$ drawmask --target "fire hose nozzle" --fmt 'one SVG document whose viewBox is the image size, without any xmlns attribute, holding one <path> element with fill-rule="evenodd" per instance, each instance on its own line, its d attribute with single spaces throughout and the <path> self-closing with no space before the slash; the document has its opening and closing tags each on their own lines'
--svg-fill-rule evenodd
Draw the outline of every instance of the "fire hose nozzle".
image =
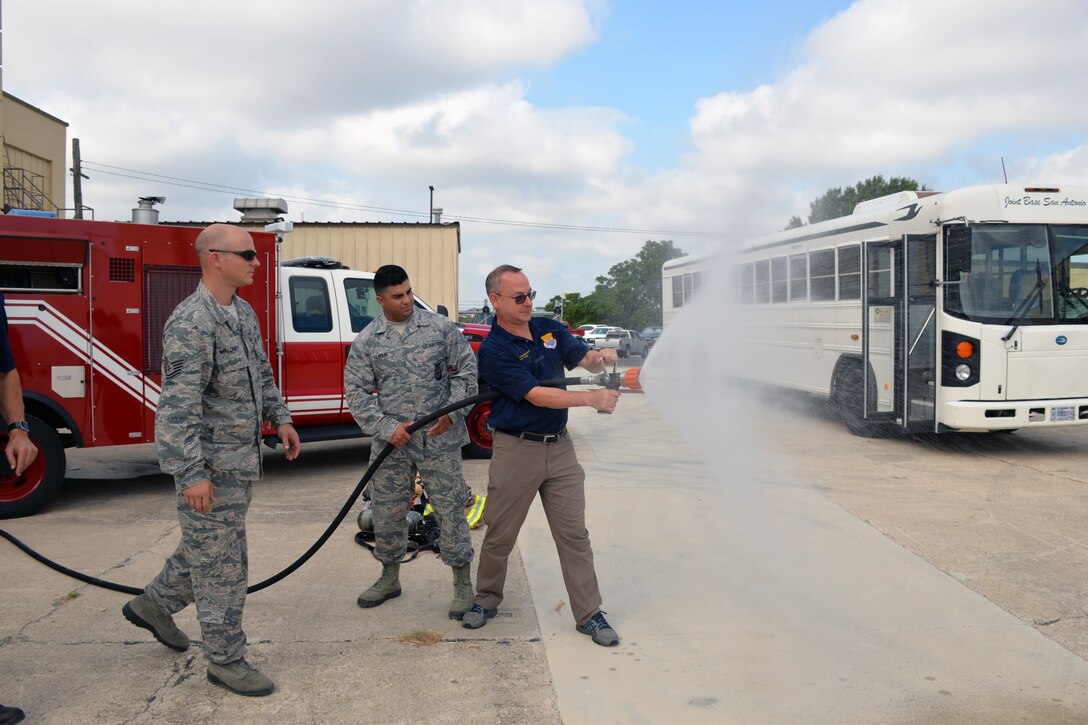
<svg viewBox="0 0 1088 725">
<path fill-rule="evenodd" d="M 632 390 L 641 390 L 642 388 L 639 380 L 640 368 L 630 368 L 622 372 L 604 372 L 580 378 L 577 384 L 590 385 L 596 385 L 612 389 L 626 388 Z"/>
</svg>

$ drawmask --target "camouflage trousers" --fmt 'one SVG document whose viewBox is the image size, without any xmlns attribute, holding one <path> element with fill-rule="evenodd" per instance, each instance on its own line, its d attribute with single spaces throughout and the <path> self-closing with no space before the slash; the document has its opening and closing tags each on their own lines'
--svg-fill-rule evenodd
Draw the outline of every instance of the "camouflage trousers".
<svg viewBox="0 0 1088 725">
<path fill-rule="evenodd" d="M 402 448 L 393 451 L 375 473 L 369 485 L 369 493 L 373 507 L 375 536 L 375 556 L 384 563 L 396 563 L 402 560 L 407 550 L 408 530 L 406 515 L 414 490 L 416 471 L 420 474 L 429 501 L 434 508 L 440 527 L 439 549 L 441 561 L 452 567 L 458 567 L 471 562 L 474 555 L 470 532 L 464 510 L 468 492 L 462 471 L 460 451 L 412 456 Z M 372 459 L 380 453 L 381 446 L 373 446 Z"/>
<path fill-rule="evenodd" d="M 245 524 L 245 518 L 252 496 L 252 482 L 213 472 L 212 479 L 214 501 L 211 512 L 205 514 L 194 511 L 178 492 L 178 511 L 181 528 L 181 540 L 176 550 L 167 560 L 162 571 L 144 590 L 147 596 L 172 614 L 195 602 L 206 659 L 219 664 L 226 664 L 245 656 L 246 636 L 241 626 L 248 579 L 248 559 Z"/>
</svg>

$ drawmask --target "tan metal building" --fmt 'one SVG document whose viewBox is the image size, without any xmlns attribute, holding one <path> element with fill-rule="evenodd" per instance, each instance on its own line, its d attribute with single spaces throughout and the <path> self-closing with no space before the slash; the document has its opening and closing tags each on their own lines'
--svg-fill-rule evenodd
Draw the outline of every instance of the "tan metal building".
<svg viewBox="0 0 1088 725">
<path fill-rule="evenodd" d="M 385 264 L 397 264 L 408 272 L 414 291 L 431 306 L 446 305 L 452 319 L 456 319 L 458 304 L 459 256 L 461 250 L 460 223 L 295 222 L 292 231 L 284 237 L 283 259 L 313 256 L 332 257 L 352 269 L 372 271 Z M 263 229 L 263 224 L 245 224 L 241 226 L 258 230 Z"/>
<path fill-rule="evenodd" d="M 65 205 L 66 183 L 66 143 L 67 123 L 4 91 L 0 97 L 0 133 L 3 145 L 3 207 L 5 211 L 13 208 L 62 213 Z"/>
</svg>

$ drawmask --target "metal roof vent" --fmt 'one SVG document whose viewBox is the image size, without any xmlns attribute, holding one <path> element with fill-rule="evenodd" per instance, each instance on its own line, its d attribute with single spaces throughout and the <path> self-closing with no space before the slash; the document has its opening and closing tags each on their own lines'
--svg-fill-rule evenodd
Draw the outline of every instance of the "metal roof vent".
<svg viewBox="0 0 1088 725">
<path fill-rule="evenodd" d="M 132 209 L 132 222 L 142 224 L 158 224 L 159 218 L 159 210 L 152 208 L 156 204 L 162 204 L 167 200 L 164 196 L 139 197 L 137 208 Z"/>
<path fill-rule="evenodd" d="M 264 224 L 273 222 L 282 221 L 282 215 L 286 214 L 288 210 L 287 202 L 281 198 L 276 199 L 258 198 L 235 198 L 233 208 L 242 213 L 241 223 L 257 223 Z"/>
</svg>

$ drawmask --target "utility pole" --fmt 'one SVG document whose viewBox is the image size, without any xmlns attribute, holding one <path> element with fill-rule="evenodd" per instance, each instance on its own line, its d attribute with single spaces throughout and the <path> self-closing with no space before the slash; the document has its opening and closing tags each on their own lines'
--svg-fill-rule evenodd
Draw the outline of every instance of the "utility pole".
<svg viewBox="0 0 1088 725">
<path fill-rule="evenodd" d="M 430 193 L 429 212 L 429 223 L 434 223 L 434 206 L 433 202 L 434 194 L 434 185 L 429 186 Z"/>
<path fill-rule="evenodd" d="M 80 146 L 78 138 L 73 138 L 72 143 L 72 148 L 73 166 L 71 170 L 73 177 L 73 187 L 75 214 L 75 219 L 83 219 L 83 212 L 82 179 L 89 179 L 89 177 L 82 173 L 81 165 Z"/>
</svg>

